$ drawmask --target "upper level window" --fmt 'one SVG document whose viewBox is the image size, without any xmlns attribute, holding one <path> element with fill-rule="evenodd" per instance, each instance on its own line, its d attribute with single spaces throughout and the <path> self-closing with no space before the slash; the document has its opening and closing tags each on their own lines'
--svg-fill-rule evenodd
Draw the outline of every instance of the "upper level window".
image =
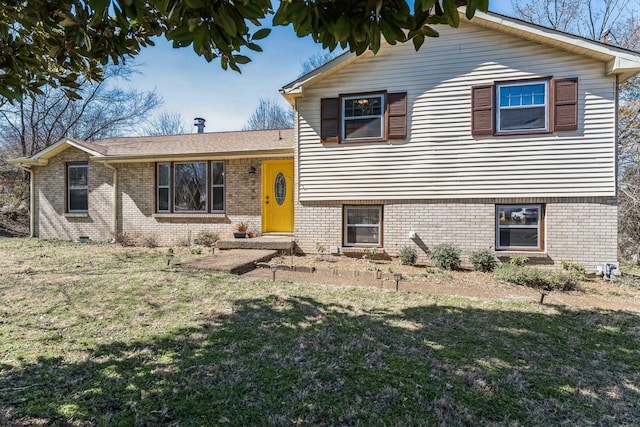
<svg viewBox="0 0 640 427">
<path fill-rule="evenodd" d="M 497 84 L 497 96 L 499 100 L 499 107 L 497 110 L 497 128 L 498 132 L 523 131 L 544 131 L 548 130 L 548 111 L 549 107 L 548 98 L 548 81 L 543 81 L 539 82 L 511 84 Z"/>
<path fill-rule="evenodd" d="M 551 78 L 543 79 L 539 78 L 534 80 L 499 82 L 489 85 L 475 86 L 471 88 L 471 133 L 476 136 L 489 135 L 530 134 L 564 131 L 574 131 L 578 129 L 578 109 L 579 103 L 577 78 Z"/>
<path fill-rule="evenodd" d="M 225 206 L 225 175 L 224 162 L 185 162 L 157 163 L 156 181 L 157 212 L 163 213 L 203 213 L 207 212 L 220 213 L 224 212 Z"/>
<path fill-rule="evenodd" d="M 67 165 L 67 212 L 73 213 L 78 212 L 83 213 L 88 211 L 88 163 L 71 163 Z"/>
<path fill-rule="evenodd" d="M 407 135 L 407 92 L 378 92 L 376 93 L 350 94 L 332 98 L 322 98 L 320 104 L 320 125 L 319 132 L 322 142 L 377 142 L 392 139 L 405 139 Z"/>
<path fill-rule="evenodd" d="M 542 205 L 496 205 L 496 248 L 499 250 L 543 250 L 542 235 L 543 214 Z"/>
<path fill-rule="evenodd" d="M 384 129 L 383 125 L 385 108 L 384 107 L 384 95 L 381 94 L 377 95 L 372 95 L 348 97 L 342 98 L 342 105 L 343 119 L 342 128 L 343 132 L 342 137 L 343 141 L 369 139 L 367 140 L 384 138 Z"/>
</svg>

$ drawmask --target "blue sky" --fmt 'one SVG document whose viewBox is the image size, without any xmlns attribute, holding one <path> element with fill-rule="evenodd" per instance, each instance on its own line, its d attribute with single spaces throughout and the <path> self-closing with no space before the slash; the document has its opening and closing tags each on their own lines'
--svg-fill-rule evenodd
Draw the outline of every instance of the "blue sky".
<svg viewBox="0 0 640 427">
<path fill-rule="evenodd" d="M 314 54 L 322 51 L 321 45 L 317 45 L 309 38 L 298 38 L 290 27 L 276 27 L 266 39 L 261 40 L 260 44 L 264 51 L 260 53 L 250 52 L 251 62 L 241 67 L 242 73 L 221 70 L 218 59 L 208 63 L 202 58 L 196 55 L 191 48 L 173 49 L 169 42 L 159 41 L 156 46 L 143 49 L 136 59 L 126 62 L 139 65 L 140 74 L 135 76 L 130 80 L 129 85 L 140 90 L 155 90 L 165 100 L 161 111 L 181 113 L 186 126 L 193 130 L 193 117 L 202 117 L 206 119 L 206 132 L 240 130 L 255 109 L 260 98 L 268 98 L 275 99 L 284 106 L 288 105 L 278 92 L 281 87 L 295 79 L 299 75 L 302 63 Z M 508 15 L 512 15 L 511 0 L 492 0 L 490 7 L 492 11 Z"/>
</svg>

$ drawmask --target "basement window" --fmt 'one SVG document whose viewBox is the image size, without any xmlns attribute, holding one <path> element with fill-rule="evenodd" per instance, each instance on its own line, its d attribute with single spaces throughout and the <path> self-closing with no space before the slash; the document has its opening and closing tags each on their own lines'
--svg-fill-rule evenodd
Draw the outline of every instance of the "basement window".
<svg viewBox="0 0 640 427">
<path fill-rule="evenodd" d="M 344 217 L 344 246 L 363 246 L 378 247 L 382 246 L 382 206 L 344 206 L 343 219 Z"/>
<path fill-rule="evenodd" d="M 496 205 L 496 248 L 499 250 L 543 250 L 543 209 L 542 205 Z"/>
</svg>

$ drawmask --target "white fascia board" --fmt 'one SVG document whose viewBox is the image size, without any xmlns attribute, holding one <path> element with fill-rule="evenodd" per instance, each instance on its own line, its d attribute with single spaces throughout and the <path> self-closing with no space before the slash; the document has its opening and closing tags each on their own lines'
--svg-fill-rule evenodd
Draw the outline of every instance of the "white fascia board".
<svg viewBox="0 0 640 427">
<path fill-rule="evenodd" d="M 48 164 L 48 160 L 42 159 L 36 160 L 29 158 L 21 157 L 23 158 L 8 159 L 7 162 L 9 164 L 21 167 L 40 166 L 45 166 Z"/>
<path fill-rule="evenodd" d="M 80 144 L 70 138 L 62 138 L 62 139 L 48 147 L 37 153 L 33 155 L 31 159 L 38 161 L 48 159 L 65 150 L 70 147 L 73 147 L 85 152 L 92 156 L 97 157 L 102 157 L 103 155 Z"/>
<path fill-rule="evenodd" d="M 157 154 L 133 155 L 111 156 L 101 156 L 98 158 L 92 158 L 92 160 L 107 164 L 122 163 L 161 162 L 184 160 L 225 160 L 236 159 L 293 157 L 294 153 L 294 148 L 283 148 L 281 149 L 263 150 L 241 151 L 198 153 L 185 153 L 165 154 L 161 155 Z"/>
<path fill-rule="evenodd" d="M 468 22 L 500 31 L 539 43 L 588 57 L 605 62 L 607 74 L 619 74 L 628 79 L 640 70 L 640 53 L 591 40 L 575 35 L 562 32 L 505 16 L 477 11 L 473 19 Z M 466 20 L 464 8 L 459 8 L 460 18 Z"/>
<path fill-rule="evenodd" d="M 280 90 L 281 95 L 293 106 L 294 106 L 296 98 L 303 96 L 303 87 L 314 82 L 316 82 L 334 73 L 355 59 L 356 57 L 355 53 L 350 52 L 346 52 L 295 80 L 294 81 L 283 86 Z"/>
</svg>

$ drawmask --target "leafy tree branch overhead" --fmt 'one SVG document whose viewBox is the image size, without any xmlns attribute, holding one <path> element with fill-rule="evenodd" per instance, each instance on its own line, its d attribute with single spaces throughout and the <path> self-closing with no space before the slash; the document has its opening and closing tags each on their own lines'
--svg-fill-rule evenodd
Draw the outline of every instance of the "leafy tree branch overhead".
<svg viewBox="0 0 640 427">
<path fill-rule="evenodd" d="M 271 16 L 273 25 L 291 26 L 298 36 L 309 36 L 330 50 L 340 46 L 358 54 L 371 50 L 375 52 L 380 48 L 381 35 L 391 44 L 412 40 L 418 50 L 426 38 L 438 36 L 433 24 L 446 24 L 456 27 L 459 20 L 457 7 L 467 5 L 467 16 L 472 17 L 476 9 L 487 11 L 489 0 L 415 0 L 412 9 L 405 0 L 283 0 L 276 7 L 268 0 L 7 0 L 0 11 L 0 97 L 12 100 L 39 93 L 44 85 L 66 88 L 69 98 L 79 97 L 75 90 L 82 79 L 97 80 L 101 78 L 102 68 L 110 62 L 117 64 L 139 53 L 142 48 L 153 44 L 153 37 L 164 37 L 172 42 L 175 48 L 191 46 L 196 53 L 209 61 L 219 58 L 222 68 L 240 71 L 240 66 L 250 61 L 246 51 L 261 52 L 259 41 L 269 35 L 270 29 L 260 27 Z"/>
</svg>

